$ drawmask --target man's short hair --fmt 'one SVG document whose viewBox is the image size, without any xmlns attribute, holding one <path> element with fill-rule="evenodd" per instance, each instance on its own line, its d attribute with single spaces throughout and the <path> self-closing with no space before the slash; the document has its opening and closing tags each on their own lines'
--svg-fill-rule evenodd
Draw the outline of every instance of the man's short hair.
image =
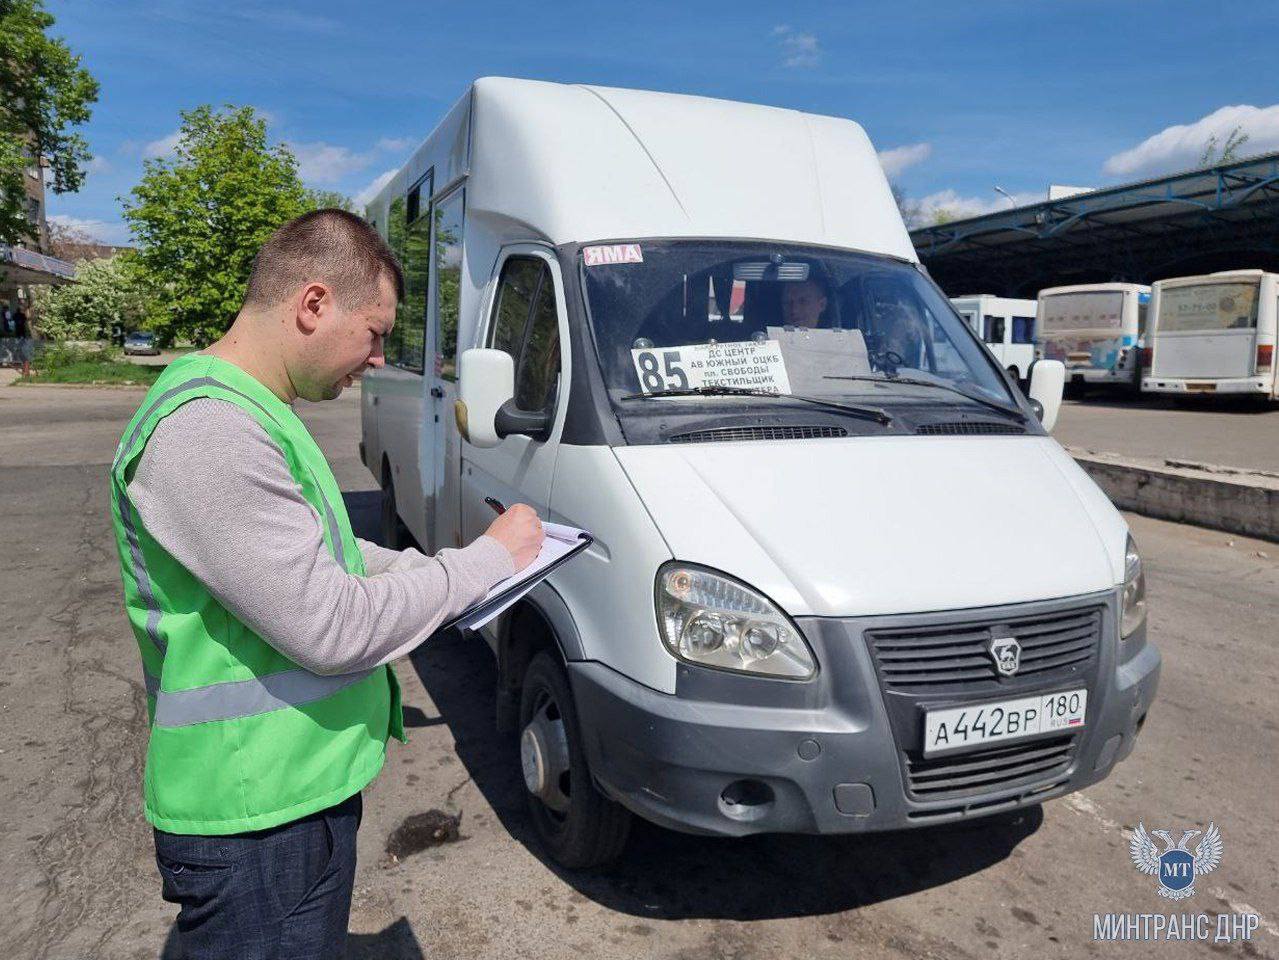
<svg viewBox="0 0 1279 960">
<path fill-rule="evenodd" d="M 396 256 L 371 225 L 356 215 L 342 209 L 326 208 L 313 211 L 289 221 L 275 231 L 256 253 L 245 296 L 245 306 L 270 306 L 280 303 L 308 281 L 324 282 L 342 306 L 349 309 L 371 303 L 377 297 L 377 285 L 382 275 L 393 279 L 398 301 L 404 298 L 403 270 Z"/>
</svg>

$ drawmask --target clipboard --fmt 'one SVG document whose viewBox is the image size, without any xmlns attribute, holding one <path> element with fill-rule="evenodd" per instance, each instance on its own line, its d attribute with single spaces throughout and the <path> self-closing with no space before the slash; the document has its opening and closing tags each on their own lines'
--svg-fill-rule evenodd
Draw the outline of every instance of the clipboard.
<svg viewBox="0 0 1279 960">
<path fill-rule="evenodd" d="M 495 585 L 484 598 L 438 628 L 441 631 L 453 628 L 476 630 L 483 626 L 507 609 L 550 575 L 587 549 L 594 541 L 593 536 L 584 530 L 546 521 L 543 525 L 545 536 L 542 550 L 537 558 L 524 569 Z"/>
</svg>

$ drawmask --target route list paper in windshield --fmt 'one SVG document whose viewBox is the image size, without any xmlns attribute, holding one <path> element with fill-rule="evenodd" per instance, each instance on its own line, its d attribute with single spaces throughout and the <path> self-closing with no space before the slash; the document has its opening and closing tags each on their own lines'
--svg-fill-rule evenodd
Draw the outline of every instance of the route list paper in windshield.
<svg viewBox="0 0 1279 960">
<path fill-rule="evenodd" d="M 539 554 L 526 568 L 494 585 L 485 597 L 441 629 L 452 627 L 478 629 L 508 608 L 575 554 L 584 550 L 593 542 L 590 535 L 577 528 L 544 521 L 543 526 L 545 537 Z"/>
<path fill-rule="evenodd" d="M 790 394 L 791 388 L 786 366 L 777 340 L 678 345 L 669 347 L 651 347 L 632 349 L 633 362 L 643 393 L 650 393 L 710 386 L 728 386 Z"/>
<path fill-rule="evenodd" d="M 856 329 L 815 329 L 788 327 L 767 327 L 768 334 L 778 342 L 794 391 L 801 394 L 828 394 L 840 392 L 840 381 L 829 379 L 850 376 L 864 376 L 872 373 L 865 340 L 861 331 Z"/>
</svg>

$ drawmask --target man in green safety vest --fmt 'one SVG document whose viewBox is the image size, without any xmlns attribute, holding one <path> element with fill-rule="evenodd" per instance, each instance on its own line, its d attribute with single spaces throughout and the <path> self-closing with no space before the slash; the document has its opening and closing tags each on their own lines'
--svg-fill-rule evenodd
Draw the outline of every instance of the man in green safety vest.
<svg viewBox="0 0 1279 960">
<path fill-rule="evenodd" d="M 368 223 L 343 210 L 312 211 L 280 227 L 257 253 L 241 310 L 221 341 L 171 363 L 148 393 L 124 432 L 111 468 L 112 511 L 128 616 L 140 649 L 151 726 L 144 780 L 145 815 L 152 824 L 164 898 L 180 906 L 177 926 L 186 958 L 336 958 L 344 955 L 363 789 L 382 769 L 388 737 L 404 738 L 398 686 L 390 664 L 536 556 L 542 540 L 541 524 L 531 507 L 513 505 L 469 546 L 428 557 L 414 549 L 390 551 L 355 537 L 334 475 L 290 403 L 336 398 L 360 372 L 383 364 L 383 343 L 394 323 L 404 277 L 395 256 Z"/>
</svg>

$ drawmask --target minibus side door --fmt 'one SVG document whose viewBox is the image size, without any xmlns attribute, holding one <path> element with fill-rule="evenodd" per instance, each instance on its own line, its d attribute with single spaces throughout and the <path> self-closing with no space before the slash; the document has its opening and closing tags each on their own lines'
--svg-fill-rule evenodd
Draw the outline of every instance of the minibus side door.
<svg viewBox="0 0 1279 960">
<path fill-rule="evenodd" d="M 484 532 L 495 516 L 483 498 L 492 496 L 504 504 L 525 503 L 535 508 L 542 520 L 547 520 L 556 458 L 565 417 L 569 371 L 568 331 L 562 280 L 557 262 L 549 248 L 533 244 L 518 244 L 502 249 L 486 296 L 479 345 L 509 352 L 515 361 L 515 402 L 523 410 L 547 410 L 551 415 L 551 429 L 545 440 L 517 434 L 506 437 L 487 450 L 463 443 L 461 479 L 462 536 L 465 543 Z"/>
<path fill-rule="evenodd" d="M 458 500 L 458 479 L 460 472 L 460 439 L 452 412 L 456 396 L 456 359 L 461 309 L 463 277 L 465 191 L 461 185 L 432 200 L 430 211 L 431 232 L 430 243 L 431 278 L 426 339 L 426 391 L 419 462 L 424 490 L 430 551 L 462 546 Z"/>
</svg>

